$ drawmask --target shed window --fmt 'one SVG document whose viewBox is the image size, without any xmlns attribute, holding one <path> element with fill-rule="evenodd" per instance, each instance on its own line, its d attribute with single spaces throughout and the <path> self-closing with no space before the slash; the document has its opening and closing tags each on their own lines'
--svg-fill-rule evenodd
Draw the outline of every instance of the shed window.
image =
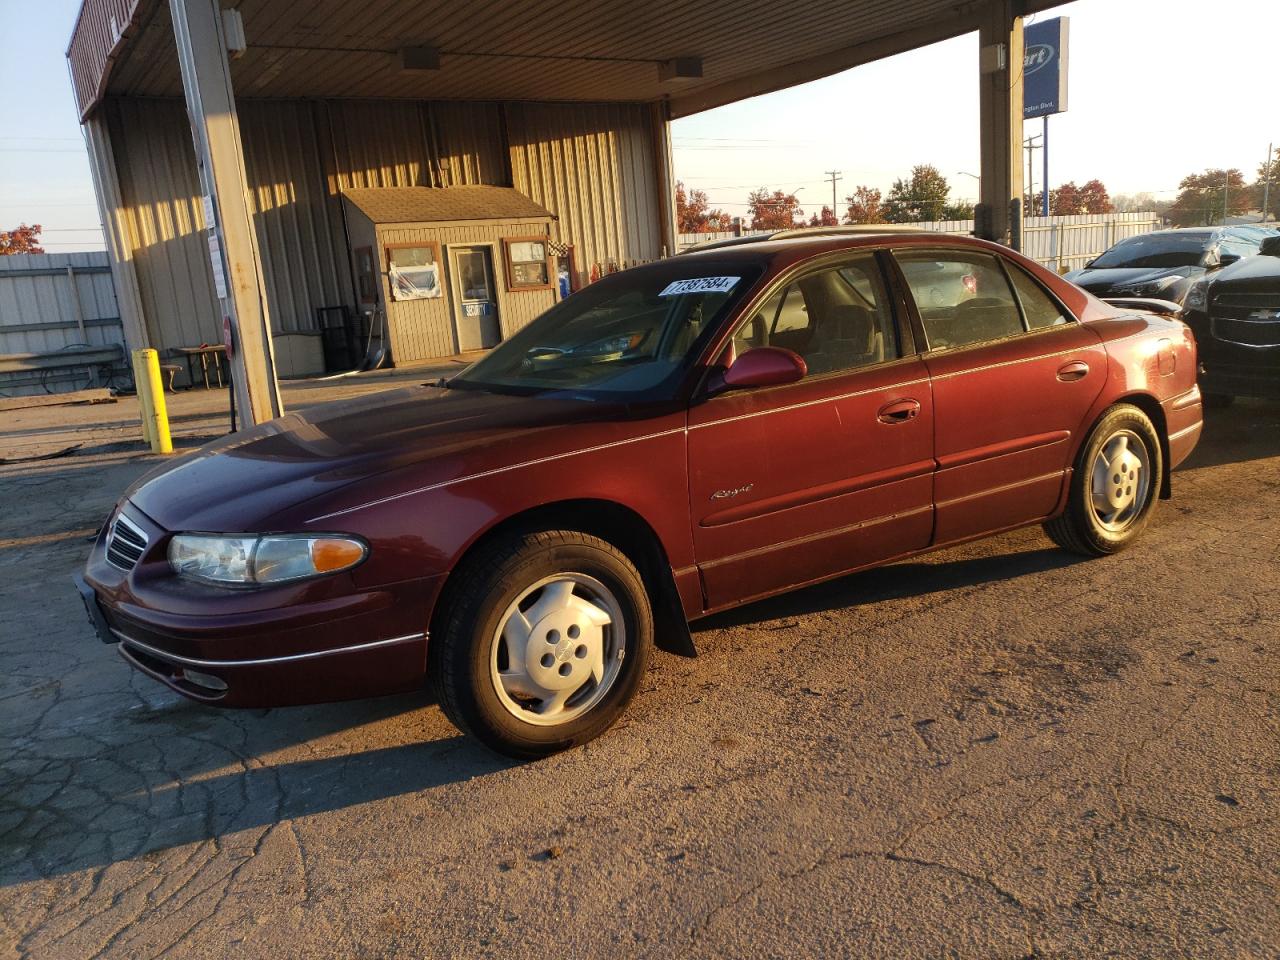
<svg viewBox="0 0 1280 960">
<path fill-rule="evenodd" d="M 542 289 L 551 287 L 551 275 L 547 240 L 541 236 L 532 238 L 514 238 L 504 239 L 508 284 L 508 289 Z"/>
<path fill-rule="evenodd" d="M 440 268 L 441 259 L 438 245 L 431 243 L 418 245 L 394 245 L 387 248 L 390 287 L 393 300 L 397 301 L 438 298 L 442 296 Z"/>
</svg>

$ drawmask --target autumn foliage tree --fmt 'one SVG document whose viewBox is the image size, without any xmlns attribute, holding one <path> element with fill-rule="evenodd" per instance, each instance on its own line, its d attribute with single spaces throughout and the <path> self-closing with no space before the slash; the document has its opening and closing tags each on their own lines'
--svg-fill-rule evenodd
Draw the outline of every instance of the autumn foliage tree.
<svg viewBox="0 0 1280 960">
<path fill-rule="evenodd" d="M 1073 181 L 1067 182 L 1050 191 L 1050 214 L 1056 216 L 1112 213 L 1115 209 L 1105 185 L 1099 179 L 1093 179 L 1080 186 Z"/>
<path fill-rule="evenodd" d="M 1239 215 L 1250 210 L 1254 201 L 1253 191 L 1247 189 L 1242 172 L 1233 168 L 1229 170 L 1210 169 L 1198 174 L 1190 174 L 1181 181 L 1179 194 L 1168 214 L 1173 223 L 1178 226 L 1210 225 L 1220 223 L 1228 216 Z"/>
<path fill-rule="evenodd" d="M 731 218 L 729 214 L 720 209 L 711 209 L 707 195 L 704 190 L 687 190 L 682 181 L 677 181 L 675 195 L 678 230 L 682 233 L 700 233 L 727 230 L 731 228 Z"/>
<path fill-rule="evenodd" d="M 948 200 L 949 188 L 947 180 L 935 166 L 925 164 L 913 167 L 910 178 L 896 180 L 885 202 L 885 220 L 895 223 L 906 223 L 941 220 Z"/>
<path fill-rule="evenodd" d="M 864 185 L 859 185 L 851 195 L 846 196 L 847 207 L 844 222 L 852 224 L 872 224 L 885 222 L 882 200 L 882 194 L 880 190 Z"/>
<path fill-rule="evenodd" d="M 795 193 L 788 194 L 781 190 L 770 191 L 763 187 L 748 195 L 748 212 L 751 218 L 751 228 L 758 230 L 772 230 L 787 229 L 804 224 L 803 213 Z"/>
<path fill-rule="evenodd" d="M 835 226 L 839 224 L 839 220 L 829 206 L 824 205 L 821 209 L 821 213 L 812 215 L 808 221 L 810 226 Z"/>
<path fill-rule="evenodd" d="M 24 223 L 11 230 L 6 231 L 0 230 L 0 255 L 25 254 L 41 254 L 45 252 L 39 244 L 42 227 L 38 224 L 30 225 Z"/>
</svg>

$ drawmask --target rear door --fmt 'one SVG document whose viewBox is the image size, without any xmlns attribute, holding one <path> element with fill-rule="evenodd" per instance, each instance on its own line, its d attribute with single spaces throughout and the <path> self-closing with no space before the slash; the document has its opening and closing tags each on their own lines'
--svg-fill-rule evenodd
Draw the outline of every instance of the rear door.
<svg viewBox="0 0 1280 960">
<path fill-rule="evenodd" d="M 688 441 L 691 513 L 696 554 L 710 607 L 721 607 L 928 546 L 932 528 L 932 405 L 926 368 L 912 346 L 909 327 L 904 338 L 879 259 L 869 252 L 832 261 L 778 286 L 742 322 L 733 340 L 737 353 L 772 344 L 794 350 L 806 360 L 810 372 L 800 381 L 782 386 L 726 392 L 695 403 L 690 411 Z"/>
<path fill-rule="evenodd" d="M 894 255 L 909 289 L 928 350 L 924 356 L 933 386 L 937 472 L 935 480 L 936 544 L 946 543 L 1041 519 L 1053 512 L 1059 501 L 1070 457 L 1089 410 L 1104 386 L 1108 359 L 1098 337 L 1085 328 L 1028 273 L 1012 262 L 985 252 L 943 248 L 899 251 Z"/>
</svg>

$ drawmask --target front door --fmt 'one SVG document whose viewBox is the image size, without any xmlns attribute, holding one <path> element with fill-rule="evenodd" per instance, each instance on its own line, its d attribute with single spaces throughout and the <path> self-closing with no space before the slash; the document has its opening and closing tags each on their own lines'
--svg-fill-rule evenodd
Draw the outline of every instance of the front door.
<svg viewBox="0 0 1280 960">
<path fill-rule="evenodd" d="M 491 248 L 487 246 L 450 247 L 453 301 L 455 306 L 454 316 L 460 352 L 491 348 L 501 341 L 501 333 L 498 312 L 499 307 L 495 288 Z"/>
<path fill-rule="evenodd" d="M 1045 518 L 1057 507 L 1077 435 L 1089 426 L 1083 422 L 1106 382 L 1108 358 L 1097 336 L 1082 326 L 1021 267 L 988 253 L 951 250 L 898 252 L 896 256 L 914 301 L 929 349 L 926 358 L 933 389 L 938 470 L 935 480 L 936 544 L 946 543 Z"/>
<path fill-rule="evenodd" d="M 774 291 L 742 324 L 733 341 L 736 354 L 767 345 L 789 348 L 804 357 L 810 372 L 798 382 L 777 387 L 725 392 L 695 404 L 689 413 L 688 440 L 691 510 L 695 550 L 710 608 L 720 608 L 928 546 L 932 531 L 933 415 L 928 373 L 922 360 L 904 343 L 876 255 L 864 253 L 812 271 Z"/>
</svg>

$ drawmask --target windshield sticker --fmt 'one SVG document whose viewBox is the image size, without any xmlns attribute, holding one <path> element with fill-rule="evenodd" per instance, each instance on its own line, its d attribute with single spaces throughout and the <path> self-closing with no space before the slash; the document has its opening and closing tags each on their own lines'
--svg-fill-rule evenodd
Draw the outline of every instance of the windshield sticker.
<svg viewBox="0 0 1280 960">
<path fill-rule="evenodd" d="M 678 296 L 687 294 L 706 293 L 726 293 L 732 290 L 741 278 L 735 277 L 723 276 L 719 277 L 705 277 L 674 281 L 659 293 L 660 297 Z"/>
</svg>

